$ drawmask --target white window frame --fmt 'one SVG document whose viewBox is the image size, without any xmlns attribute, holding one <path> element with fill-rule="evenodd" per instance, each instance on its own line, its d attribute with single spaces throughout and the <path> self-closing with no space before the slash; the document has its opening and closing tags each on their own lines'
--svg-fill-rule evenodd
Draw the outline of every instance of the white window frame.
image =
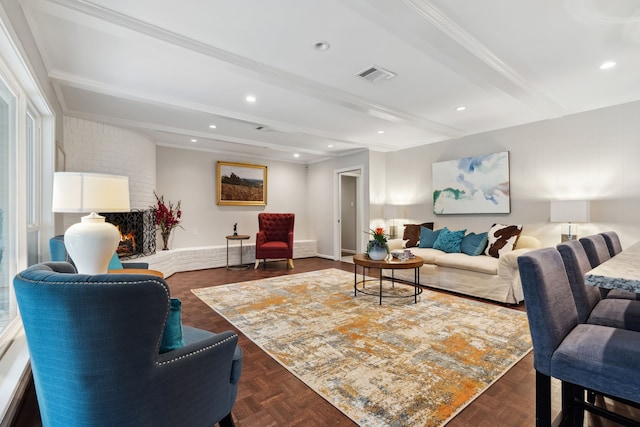
<svg viewBox="0 0 640 427">
<path fill-rule="evenodd" d="M 51 206 L 51 189 L 42 185 L 47 177 L 52 178 L 54 167 L 55 145 L 55 117 L 52 109 L 37 82 L 29 64 L 25 61 L 22 48 L 5 10 L 0 2 L 0 76 L 9 88 L 16 96 L 16 142 L 11 153 L 13 167 L 10 173 L 10 206 L 15 206 L 13 212 L 9 212 L 5 218 L 10 224 L 11 236 L 4 237 L 10 240 L 12 247 L 4 255 L 10 257 L 8 277 L 12 277 L 19 271 L 27 267 L 28 262 L 27 233 L 28 228 L 27 195 L 27 114 L 31 113 L 36 120 L 37 134 L 40 138 L 40 151 L 37 162 L 40 176 L 35 181 L 37 188 L 34 195 L 37 199 L 40 234 L 38 246 L 43 247 L 42 237 L 53 233 L 53 214 L 44 206 Z M 0 335 L 0 423 L 5 424 L 15 410 L 15 398 L 23 390 L 30 370 L 27 346 L 21 321 L 19 317 L 12 285 L 10 291 L 10 308 L 15 315 L 9 325 Z"/>
</svg>

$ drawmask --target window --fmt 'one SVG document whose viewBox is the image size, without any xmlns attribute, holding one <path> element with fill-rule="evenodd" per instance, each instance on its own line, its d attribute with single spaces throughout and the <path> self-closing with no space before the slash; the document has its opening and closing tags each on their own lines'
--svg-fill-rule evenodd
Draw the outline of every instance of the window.
<svg viewBox="0 0 640 427">
<path fill-rule="evenodd" d="M 49 103 L 42 93 L 35 79 L 17 41 L 10 36 L 15 33 L 10 27 L 2 2 L 0 2 L 0 423 L 10 411 L 13 397 L 27 376 L 28 354 L 11 282 L 17 272 L 40 260 L 40 248 L 45 247 L 42 238 L 53 234 L 53 215 L 50 208 L 51 192 L 41 183 L 52 178 L 54 163 L 54 117 Z"/>
<path fill-rule="evenodd" d="M 16 107 L 16 98 L 3 80 L 0 79 L 0 331 L 6 327 L 11 319 L 10 300 L 11 269 L 10 265 L 12 241 L 9 224 L 12 218 L 11 203 L 11 184 L 14 180 L 12 171 L 13 167 L 12 156 L 15 137 Z"/>
<path fill-rule="evenodd" d="M 37 122 L 32 113 L 28 112 L 26 116 L 26 134 L 27 194 L 27 257 L 28 265 L 32 265 L 40 262 L 40 231 L 39 227 L 40 219 L 40 192 L 41 172 L 40 139 L 38 129 Z"/>
<path fill-rule="evenodd" d="M 29 227 L 37 226 L 39 216 L 37 209 L 39 208 L 37 200 L 37 193 L 38 171 L 39 167 L 38 163 L 36 133 L 36 125 L 35 120 L 32 115 L 28 112 L 26 121 L 27 173 L 27 212 L 28 216 L 27 223 Z"/>
</svg>

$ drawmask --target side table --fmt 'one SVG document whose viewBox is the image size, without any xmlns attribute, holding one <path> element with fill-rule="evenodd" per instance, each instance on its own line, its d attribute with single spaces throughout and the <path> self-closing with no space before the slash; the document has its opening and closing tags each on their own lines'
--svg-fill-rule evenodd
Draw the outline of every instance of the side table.
<svg viewBox="0 0 640 427">
<path fill-rule="evenodd" d="M 247 269 L 248 265 L 243 264 L 242 257 L 242 245 L 243 240 L 247 240 L 251 237 L 248 235 L 226 235 L 227 245 L 227 250 L 226 257 L 227 255 L 226 264 L 226 268 L 229 270 L 240 270 Z M 240 264 L 229 266 L 229 240 L 233 241 L 237 241 L 236 240 L 240 242 Z"/>
</svg>

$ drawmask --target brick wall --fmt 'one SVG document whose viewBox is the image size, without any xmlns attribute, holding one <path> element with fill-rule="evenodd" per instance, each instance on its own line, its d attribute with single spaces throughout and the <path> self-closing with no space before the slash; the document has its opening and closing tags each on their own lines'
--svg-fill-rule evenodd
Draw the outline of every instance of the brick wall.
<svg viewBox="0 0 640 427">
<path fill-rule="evenodd" d="M 156 146 L 151 140 L 137 133 L 124 129 L 88 120 L 65 116 L 63 120 L 64 126 L 64 148 L 66 156 L 65 165 L 65 171 L 102 173 L 129 176 L 130 202 L 132 209 L 144 209 L 155 203 L 153 194 L 156 184 Z"/>
</svg>

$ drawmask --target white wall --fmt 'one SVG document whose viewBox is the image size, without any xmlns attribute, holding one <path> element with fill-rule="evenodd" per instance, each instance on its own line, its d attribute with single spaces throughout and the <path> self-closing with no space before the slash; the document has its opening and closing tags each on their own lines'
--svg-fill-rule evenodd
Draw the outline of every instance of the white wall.
<svg viewBox="0 0 640 427">
<path fill-rule="evenodd" d="M 236 222 L 238 233 L 251 236 L 250 242 L 255 243 L 255 235 L 258 230 L 257 216 L 259 212 L 291 212 L 296 214 L 294 233 L 296 240 L 314 239 L 314 230 L 310 225 L 306 202 L 308 189 L 306 165 L 263 160 L 263 159 L 240 157 L 234 155 L 164 147 L 157 147 L 157 195 L 163 195 L 166 201 L 181 201 L 183 214 L 182 223 L 184 229 L 176 228 L 172 234 L 169 246 L 173 249 L 197 246 L 226 245 L 225 236 L 233 233 L 233 226 Z M 217 161 L 248 163 L 267 166 L 267 206 L 217 206 L 216 201 L 216 169 Z"/>
<path fill-rule="evenodd" d="M 525 224 L 525 233 L 537 236 L 546 245 L 554 245 L 559 241 L 560 225 L 549 223 L 549 200 L 554 199 L 592 199 L 591 223 L 578 226 L 580 236 L 610 229 L 618 232 L 625 247 L 640 240 L 640 224 L 637 219 L 640 203 L 640 170 L 635 163 L 640 157 L 640 102 L 628 104 L 486 133 L 391 153 L 361 152 L 308 166 L 204 152 L 153 146 L 152 142 L 128 131 L 73 118 L 65 118 L 65 145 L 67 152 L 67 170 L 83 170 L 130 175 L 129 170 L 157 171 L 157 177 L 132 179 L 133 184 L 148 183 L 139 192 L 137 207 L 147 207 L 153 203 L 153 180 L 159 194 L 172 201 L 182 200 L 185 230 L 178 229 L 172 235 L 171 248 L 225 244 L 224 236 L 233 232 L 233 224 L 237 222 L 239 233 L 253 236 L 257 230 L 257 212 L 296 212 L 296 239 L 317 239 L 318 255 L 331 258 L 335 255 L 337 236 L 337 172 L 361 168 L 363 188 L 363 222 L 355 227 L 363 229 L 361 245 L 368 239 L 363 231 L 382 222 L 384 203 L 401 204 L 407 206 L 400 218 L 414 222 L 435 221 L 435 227 L 466 228 L 472 231 L 484 231 L 494 222 Z M 505 150 L 510 151 L 511 213 L 502 215 L 434 215 L 432 209 L 431 163 Z M 215 201 L 216 164 L 217 160 L 262 164 L 268 167 L 268 205 L 264 207 L 216 206 Z M 406 221 L 396 220 L 398 225 Z"/>
<path fill-rule="evenodd" d="M 308 178 L 307 197 L 309 221 L 314 234 L 313 238 L 317 240 L 318 256 L 330 258 L 339 257 L 340 248 L 336 245 L 340 238 L 338 222 L 338 209 L 337 190 L 339 185 L 338 172 L 360 169 L 362 173 L 358 179 L 362 188 L 358 190 L 362 202 L 358 204 L 361 209 L 360 217 L 363 219 L 355 226 L 364 232 L 356 234 L 360 239 L 360 249 L 367 240 L 364 231 L 368 230 L 369 212 L 369 160 L 370 152 L 362 151 L 350 155 L 309 165 L 308 170 Z"/>
<path fill-rule="evenodd" d="M 385 232 L 389 234 L 389 224 L 385 224 L 384 213 L 384 207 L 390 200 L 390 193 L 387 192 L 387 176 L 386 155 L 383 153 L 371 151 L 369 165 L 370 168 L 369 181 L 370 186 L 369 193 L 370 212 L 369 225 L 365 230 L 374 229 L 380 227 L 385 228 Z"/>
<path fill-rule="evenodd" d="M 153 194 L 156 183 L 156 146 L 151 140 L 128 130 L 88 120 L 64 116 L 65 171 L 90 172 L 129 176 L 130 202 L 132 209 L 145 209 L 152 205 L 155 201 Z M 81 215 L 69 214 L 63 214 L 64 227 L 60 231 L 61 233 L 71 225 L 79 221 Z"/>
<path fill-rule="evenodd" d="M 637 165 L 640 154 L 640 102 L 618 106 L 486 133 L 386 154 L 387 180 L 387 198 L 405 199 L 409 205 L 407 217 L 415 221 L 435 221 L 435 227 L 466 228 L 472 231 L 485 231 L 493 222 L 520 223 L 525 224 L 525 233 L 535 235 L 547 246 L 559 243 L 560 224 L 549 223 L 549 200 L 554 199 L 591 199 L 591 223 L 578 226 L 578 235 L 584 235 L 611 229 L 620 234 L 624 247 L 640 240 L 640 223 L 637 218 L 640 207 L 640 169 Z M 510 151 L 511 214 L 501 215 L 433 215 L 432 208 L 431 163 L 502 151 Z"/>
</svg>

